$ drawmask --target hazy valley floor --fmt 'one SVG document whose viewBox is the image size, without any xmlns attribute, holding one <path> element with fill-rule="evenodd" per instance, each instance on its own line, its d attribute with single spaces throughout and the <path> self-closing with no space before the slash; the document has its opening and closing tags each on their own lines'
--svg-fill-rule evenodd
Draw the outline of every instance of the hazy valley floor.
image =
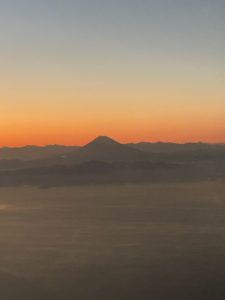
<svg viewBox="0 0 225 300">
<path fill-rule="evenodd" d="M 0 299 L 5 300 L 130 300 L 141 300 L 208 300 L 225 299 L 225 182 L 206 182 L 208 183 L 104 186 L 97 186 L 43 189 L 33 188 L 0 188 Z"/>
</svg>

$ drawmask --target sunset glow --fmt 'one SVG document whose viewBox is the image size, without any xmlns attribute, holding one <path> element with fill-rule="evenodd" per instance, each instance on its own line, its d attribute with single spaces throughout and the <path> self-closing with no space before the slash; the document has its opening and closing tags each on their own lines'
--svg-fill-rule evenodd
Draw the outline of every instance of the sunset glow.
<svg viewBox="0 0 225 300">
<path fill-rule="evenodd" d="M 19 5 L 15 0 L 13 10 L 11 4 L 0 3 L 1 51 L 0 60 L 1 64 L 0 77 L 1 82 L 0 97 L 0 127 L 1 133 L 0 146 L 17 146 L 29 144 L 45 145 L 50 144 L 82 145 L 99 135 L 107 135 L 121 142 L 156 141 L 167 141 L 183 143 L 195 141 L 214 142 L 225 142 L 225 93 L 224 82 L 225 78 L 224 3 L 217 1 L 212 5 L 202 0 L 195 4 L 193 9 L 193 1 L 184 4 L 177 0 L 170 1 L 171 6 L 165 1 L 102 1 L 63 1 L 63 9 L 60 1 L 31 1 L 21 0 Z"/>
</svg>

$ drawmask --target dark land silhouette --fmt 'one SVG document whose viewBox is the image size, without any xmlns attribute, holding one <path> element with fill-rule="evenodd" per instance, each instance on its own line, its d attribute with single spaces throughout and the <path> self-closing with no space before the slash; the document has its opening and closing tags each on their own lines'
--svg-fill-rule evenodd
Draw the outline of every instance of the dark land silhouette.
<svg viewBox="0 0 225 300">
<path fill-rule="evenodd" d="M 0 299 L 5 300 L 144 300 L 205 300 L 224 299 L 225 289 L 225 242 L 224 238 L 225 224 L 225 145 L 213 145 L 200 143 L 186 144 L 155 143 L 121 144 L 107 137 L 99 137 L 82 147 L 51 146 L 41 147 L 30 146 L 19 148 L 0 148 L 0 225 L 1 229 L 0 248 Z"/>
<path fill-rule="evenodd" d="M 0 160 L 0 186 L 27 185 L 36 185 L 45 187 L 69 185 L 92 184 L 107 184 L 153 182 L 185 182 L 213 180 L 225 180 L 225 145 L 213 145 L 200 143 L 192 144 L 182 144 L 157 143 L 121 144 L 115 141 L 110 138 L 101 136 L 82 147 L 51 146 L 43 147 L 27 147 L 10 149 L 7 154 L 5 148 L 1 150 L 5 153 Z M 9 157 L 9 152 L 11 159 L 2 158 Z M 26 159 L 21 159 L 27 154 Z"/>
<path fill-rule="evenodd" d="M 68 153 L 80 147 L 73 146 L 53 145 L 49 145 L 41 147 L 42 146 L 27 145 L 29 146 L 19 147 L 4 147 L 0 148 L 0 159 L 6 159 L 8 160 L 13 159 L 24 160 L 41 159 L 50 157 L 54 155 L 63 155 Z"/>
</svg>

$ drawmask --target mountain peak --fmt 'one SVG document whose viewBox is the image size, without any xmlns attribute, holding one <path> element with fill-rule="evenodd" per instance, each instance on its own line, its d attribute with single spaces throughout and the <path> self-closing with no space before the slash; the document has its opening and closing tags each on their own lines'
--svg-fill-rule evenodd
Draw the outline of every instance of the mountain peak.
<svg viewBox="0 0 225 300">
<path fill-rule="evenodd" d="M 118 144 L 116 145 L 120 144 L 118 142 L 114 140 L 109 137 L 105 136 L 99 136 L 97 137 L 86 145 L 86 146 L 89 145 L 113 145 Z"/>
<path fill-rule="evenodd" d="M 79 161 L 105 161 L 109 162 L 120 161 L 139 161 L 145 159 L 148 154 L 136 149 L 134 149 L 126 145 L 119 143 L 111 138 L 106 136 L 99 136 L 84 146 L 79 149 L 75 154 L 76 159 L 79 159 Z"/>
</svg>

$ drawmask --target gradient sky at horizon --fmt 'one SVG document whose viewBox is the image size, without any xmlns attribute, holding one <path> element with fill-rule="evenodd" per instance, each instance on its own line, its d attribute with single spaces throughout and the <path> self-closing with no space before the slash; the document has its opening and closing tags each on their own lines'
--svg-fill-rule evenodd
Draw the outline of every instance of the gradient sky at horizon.
<svg viewBox="0 0 225 300">
<path fill-rule="evenodd" d="M 122 142 L 146 140 L 151 142 L 159 140 L 181 142 L 194 141 L 225 142 L 225 0 L 92 0 L 0 0 L 0 131 L 0 145 L 49 144 L 83 144 L 98 135 L 108 135 Z"/>
</svg>

